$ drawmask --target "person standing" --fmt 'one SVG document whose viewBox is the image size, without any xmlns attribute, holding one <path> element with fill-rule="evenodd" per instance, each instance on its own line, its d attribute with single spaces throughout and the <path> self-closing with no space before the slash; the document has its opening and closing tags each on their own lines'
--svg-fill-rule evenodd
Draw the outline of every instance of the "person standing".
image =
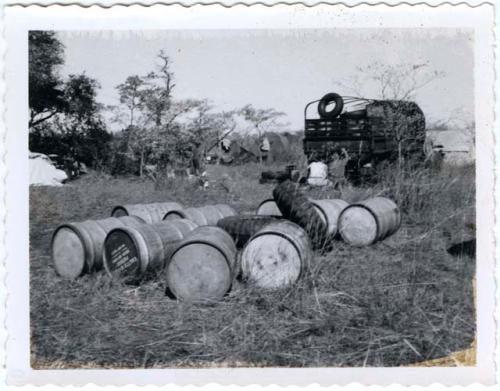
<svg viewBox="0 0 500 391">
<path fill-rule="evenodd" d="M 332 158 L 328 165 L 328 175 L 335 189 L 341 190 L 346 183 L 345 172 L 345 168 L 349 159 L 348 151 L 343 147 L 340 154 L 335 153 Z"/>
<path fill-rule="evenodd" d="M 264 136 L 261 143 L 260 148 L 260 152 L 261 158 L 263 162 L 267 162 L 268 161 L 268 157 L 271 147 L 269 139 L 265 136 Z"/>
<path fill-rule="evenodd" d="M 198 176 L 202 174 L 203 169 L 202 164 L 203 156 L 203 152 L 201 143 L 197 142 L 194 144 L 194 148 L 192 154 L 192 165 L 193 175 Z"/>
</svg>

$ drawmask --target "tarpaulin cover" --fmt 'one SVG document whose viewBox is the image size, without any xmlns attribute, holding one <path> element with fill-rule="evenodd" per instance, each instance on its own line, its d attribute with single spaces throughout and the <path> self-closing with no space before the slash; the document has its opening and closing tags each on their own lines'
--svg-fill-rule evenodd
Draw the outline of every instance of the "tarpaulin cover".
<svg viewBox="0 0 500 391">
<path fill-rule="evenodd" d="M 30 152 L 29 155 L 29 172 L 30 186 L 61 186 L 63 181 L 67 179 L 67 176 L 65 172 L 56 168 L 48 156 L 43 154 Z"/>
</svg>

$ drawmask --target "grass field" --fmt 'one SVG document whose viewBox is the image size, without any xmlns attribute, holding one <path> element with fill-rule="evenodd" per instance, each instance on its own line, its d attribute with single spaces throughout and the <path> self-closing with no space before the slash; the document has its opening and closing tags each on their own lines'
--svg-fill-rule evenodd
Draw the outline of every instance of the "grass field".
<svg viewBox="0 0 500 391">
<path fill-rule="evenodd" d="M 166 180 L 156 184 L 136 178 L 113 178 L 92 173 L 60 188 L 42 187 L 30 188 L 30 294 L 32 367 L 37 368 L 123 367 L 130 368 L 213 366 L 280 366 L 295 367 L 314 366 L 396 366 L 442 357 L 469 347 L 475 336 L 475 319 L 472 286 L 476 260 L 466 256 L 453 257 L 445 251 L 449 238 L 463 231 L 465 213 L 474 212 L 475 195 L 474 166 L 437 173 L 422 171 L 401 175 L 387 170 L 379 183 L 369 188 L 348 188 L 340 194 L 330 189 L 309 191 L 310 196 L 318 198 L 342 198 L 352 202 L 376 194 L 392 197 L 402 208 L 403 222 L 399 231 L 390 238 L 366 248 L 353 248 L 339 241 L 328 254 L 316 256 L 304 277 L 294 287 L 274 292 L 260 291 L 237 282 L 223 301 L 209 305 L 192 305 L 174 301 L 165 296 L 165 279 L 161 277 L 137 287 L 121 285 L 110 280 L 105 273 L 85 276 L 75 281 L 62 280 L 55 272 L 50 259 L 50 241 L 53 230 L 62 222 L 109 217 L 112 206 L 123 203 L 142 203 L 175 200 L 187 206 L 229 202 L 240 212 L 253 212 L 260 201 L 271 196 L 273 185 L 258 185 L 259 168 L 256 164 L 237 167 L 209 167 L 210 188 L 204 192 L 197 185 L 177 180 Z"/>
</svg>

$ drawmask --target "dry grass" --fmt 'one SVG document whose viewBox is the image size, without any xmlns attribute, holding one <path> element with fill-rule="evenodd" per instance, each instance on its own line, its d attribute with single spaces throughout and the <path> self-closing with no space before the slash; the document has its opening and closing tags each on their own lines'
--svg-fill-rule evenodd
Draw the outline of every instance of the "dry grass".
<svg viewBox="0 0 500 391">
<path fill-rule="evenodd" d="M 470 346 L 475 336 L 475 319 L 471 281 L 475 271 L 475 260 L 467 257 L 453 257 L 445 251 L 447 229 L 459 230 L 463 211 L 474 206 L 474 171 L 470 169 L 434 174 L 428 171 L 396 174 L 388 169 L 380 183 L 372 187 L 343 190 L 342 195 L 332 190 L 310 190 L 309 196 L 319 198 L 342 196 L 351 202 L 375 194 L 391 195 L 403 208 L 403 225 L 395 235 L 368 248 L 353 248 L 341 242 L 336 242 L 331 252 L 316 256 L 306 275 L 292 288 L 275 292 L 262 292 L 236 282 L 224 301 L 203 306 L 174 302 L 164 295 L 165 283 L 162 276 L 137 288 L 114 283 L 103 273 L 83 277 L 75 281 L 65 281 L 57 276 L 50 262 L 49 242 L 53 229 L 61 222 L 107 217 L 115 204 L 174 200 L 190 206 L 227 201 L 241 212 L 253 212 L 260 201 L 271 196 L 273 185 L 258 185 L 259 170 L 255 164 L 241 167 L 210 167 L 211 188 L 205 192 L 185 181 L 164 180 L 156 184 L 135 178 L 113 178 L 90 175 L 62 188 L 32 188 L 30 195 L 30 232 L 31 334 L 32 366 L 36 368 L 107 367 L 276 366 L 298 367 L 311 366 L 396 366 L 443 357 Z"/>
</svg>

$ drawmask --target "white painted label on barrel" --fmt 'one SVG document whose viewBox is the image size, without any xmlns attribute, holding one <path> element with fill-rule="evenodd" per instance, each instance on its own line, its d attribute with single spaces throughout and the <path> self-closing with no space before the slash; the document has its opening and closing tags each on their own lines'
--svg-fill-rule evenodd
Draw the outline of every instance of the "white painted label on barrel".
<svg viewBox="0 0 500 391">
<path fill-rule="evenodd" d="M 140 263 L 136 246 L 133 241 L 127 233 L 119 231 L 116 231 L 109 235 L 106 241 L 106 255 L 108 268 L 112 274 L 120 277 L 127 276 L 132 276 L 138 274 L 140 267 Z"/>
</svg>

